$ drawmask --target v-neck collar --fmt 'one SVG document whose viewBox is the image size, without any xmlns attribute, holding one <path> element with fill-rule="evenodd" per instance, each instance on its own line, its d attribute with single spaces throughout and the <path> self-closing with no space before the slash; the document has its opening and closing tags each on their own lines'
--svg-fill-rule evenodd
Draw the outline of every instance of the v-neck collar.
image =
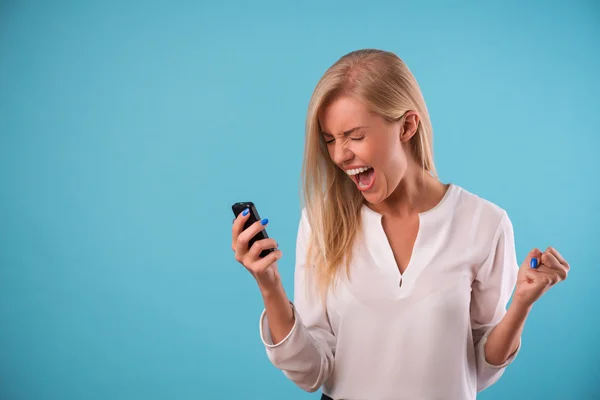
<svg viewBox="0 0 600 400">
<path fill-rule="evenodd" d="M 409 262 L 405 269 L 404 273 L 400 273 L 390 244 L 382 224 L 383 215 L 371 209 L 365 204 L 362 208 L 362 216 L 366 243 L 378 270 L 390 279 L 392 283 L 400 293 L 408 294 L 414 282 L 426 264 L 427 252 L 423 251 L 423 239 L 436 233 L 431 229 L 437 225 L 433 222 L 446 215 L 445 210 L 454 206 L 460 188 L 450 182 L 444 195 L 437 205 L 429 210 L 419 213 L 419 227 Z"/>
</svg>

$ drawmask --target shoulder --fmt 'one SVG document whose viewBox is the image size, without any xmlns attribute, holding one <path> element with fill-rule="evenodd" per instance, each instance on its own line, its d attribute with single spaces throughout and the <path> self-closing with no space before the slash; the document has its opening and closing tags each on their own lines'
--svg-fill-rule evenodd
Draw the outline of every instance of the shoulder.
<svg viewBox="0 0 600 400">
<path fill-rule="evenodd" d="M 309 222 L 309 217 L 307 208 L 303 206 L 300 213 L 300 217 L 298 225 L 298 240 L 302 240 L 305 244 L 307 242 L 311 232 L 311 226 Z"/>
<path fill-rule="evenodd" d="M 306 207 L 301 208 L 299 224 L 301 229 L 306 230 L 310 230 L 310 226 L 309 222 L 308 211 Z"/>
<path fill-rule="evenodd" d="M 454 227 L 453 231 L 459 233 L 460 236 L 476 248 L 479 248 L 486 253 L 492 249 L 499 242 L 512 242 L 514 238 L 513 225 L 506 210 L 499 205 L 479 195 L 469 191 L 461 187 L 456 187 L 455 195 L 454 212 L 452 219 L 452 223 Z"/>
<path fill-rule="evenodd" d="M 460 219 L 468 220 L 469 222 L 488 227 L 495 231 L 498 227 L 511 223 L 506 210 L 497 204 L 479 195 L 469 191 L 462 187 L 455 185 L 456 195 L 455 212 Z"/>
<path fill-rule="evenodd" d="M 496 260 L 505 260 L 504 256 L 497 257 L 499 252 L 505 254 L 509 258 L 511 263 L 516 263 L 515 248 L 513 226 L 506 210 L 497 204 L 463 188 L 457 188 L 455 211 L 456 216 L 452 218 L 457 225 L 453 227 L 453 231 L 458 233 L 458 238 L 471 249 L 477 264 L 483 266 L 486 262 Z M 481 278 L 480 273 L 487 269 L 480 269 L 476 274 Z"/>
</svg>

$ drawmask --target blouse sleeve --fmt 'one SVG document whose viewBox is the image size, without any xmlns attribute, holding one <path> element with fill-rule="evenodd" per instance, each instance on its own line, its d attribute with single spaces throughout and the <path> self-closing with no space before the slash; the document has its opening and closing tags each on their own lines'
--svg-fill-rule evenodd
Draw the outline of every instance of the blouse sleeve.
<svg viewBox="0 0 600 400">
<path fill-rule="evenodd" d="M 280 370 L 299 387 L 308 392 L 316 392 L 330 375 L 333 369 L 336 339 L 331 329 L 325 308 L 316 296 L 310 294 L 315 292 L 306 287 L 306 253 L 309 231 L 308 221 L 303 211 L 297 234 L 295 275 L 294 286 L 294 299 L 292 306 L 295 318 L 295 322 L 289 334 L 278 343 L 273 343 L 271 339 L 268 319 L 264 310 L 260 318 L 260 335 L 266 350 L 267 355 L 272 364 Z"/>
<path fill-rule="evenodd" d="M 489 335 L 493 329 L 501 320 L 506 313 L 507 304 L 515 287 L 519 267 L 516 257 L 513 228 L 510 220 L 504 211 L 502 218 L 495 234 L 490 254 L 481 267 L 472 286 L 471 303 L 471 326 L 474 340 L 477 368 L 477 391 L 481 391 L 495 383 L 502 375 L 507 366 L 514 360 L 521 347 L 521 339 L 516 351 L 501 365 L 490 364 L 485 357 L 485 345 Z"/>
</svg>

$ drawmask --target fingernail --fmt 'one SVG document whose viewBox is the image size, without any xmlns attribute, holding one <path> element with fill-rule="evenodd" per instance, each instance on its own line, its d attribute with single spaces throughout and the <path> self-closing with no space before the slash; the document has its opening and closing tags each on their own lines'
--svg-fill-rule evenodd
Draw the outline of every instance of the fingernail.
<svg viewBox="0 0 600 400">
<path fill-rule="evenodd" d="M 261 224 L 264 226 L 265 225 L 269 222 L 267 218 L 266 218 L 262 220 L 261 219 Z"/>
<path fill-rule="evenodd" d="M 532 258 L 530 262 L 530 267 L 534 269 L 537 268 L 538 264 L 538 262 L 537 258 Z"/>
<path fill-rule="evenodd" d="M 244 216 L 248 215 L 249 211 L 249 209 L 245 209 L 242 213 L 243 217 Z"/>
</svg>

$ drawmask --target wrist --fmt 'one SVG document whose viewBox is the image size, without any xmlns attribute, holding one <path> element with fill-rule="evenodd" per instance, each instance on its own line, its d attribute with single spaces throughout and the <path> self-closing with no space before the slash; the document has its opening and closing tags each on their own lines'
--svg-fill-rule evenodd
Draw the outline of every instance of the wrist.
<svg viewBox="0 0 600 400">
<path fill-rule="evenodd" d="M 291 306 L 291 302 L 288 298 L 283 285 L 280 284 L 276 286 L 260 287 L 262 298 L 268 315 L 270 311 L 277 310 L 280 316 L 285 314 L 285 318 L 293 320 L 294 316 L 293 307 Z"/>
<path fill-rule="evenodd" d="M 272 279 L 266 280 L 256 279 L 260 291 L 263 298 L 266 298 L 275 296 L 280 295 L 283 288 L 280 279 Z"/>
</svg>

